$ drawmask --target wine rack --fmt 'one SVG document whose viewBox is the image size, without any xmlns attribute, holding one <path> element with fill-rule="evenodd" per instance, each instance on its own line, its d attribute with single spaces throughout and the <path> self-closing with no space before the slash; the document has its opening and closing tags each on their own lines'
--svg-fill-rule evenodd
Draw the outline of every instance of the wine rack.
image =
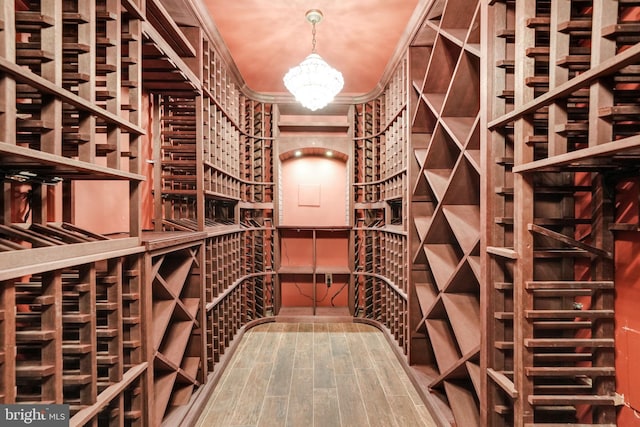
<svg viewBox="0 0 640 427">
<path fill-rule="evenodd" d="M 147 242 L 147 267 L 154 275 L 150 278 L 152 293 L 152 329 L 151 338 L 154 355 L 153 363 L 154 369 L 153 417 L 157 421 L 171 417 L 176 408 L 187 404 L 194 390 L 202 384 L 206 378 L 205 337 L 202 332 L 205 319 L 204 314 L 204 288 L 203 284 L 204 246 L 201 235 L 193 234 L 191 238 L 192 242 L 187 241 L 178 246 L 165 234 L 159 239 L 150 238 Z"/>
<path fill-rule="evenodd" d="M 132 425 L 144 424 L 145 397 L 136 391 L 144 383 L 147 366 L 144 351 L 142 248 L 139 244 L 140 228 L 138 184 L 145 179 L 140 168 L 139 145 L 145 132 L 140 123 L 141 80 L 138 68 L 141 61 L 141 16 L 131 13 L 134 3 L 115 1 L 79 2 L 17 1 L 4 5 L 0 14 L 0 150 L 2 183 L 6 196 L 2 199 L 3 213 L 0 229 L 0 257 L 2 289 L 2 324 L 0 340 L 3 344 L 1 396 L 2 403 L 68 404 L 74 425 L 92 424 L 106 421 Z M 74 189 L 84 186 L 86 180 L 104 180 L 106 188 L 117 190 L 120 182 L 129 183 L 121 200 L 123 209 L 132 212 L 124 235 L 101 234 L 84 227 L 85 219 L 75 213 L 81 203 Z M 112 213 L 113 209 L 97 197 L 95 204 Z"/>
<path fill-rule="evenodd" d="M 207 271 L 211 273 L 210 282 L 211 286 L 206 290 L 211 292 L 208 301 L 210 301 L 222 294 L 238 280 L 242 275 L 241 264 L 243 259 L 241 255 L 241 248 L 243 233 L 239 231 L 234 233 L 227 233 L 207 240 Z"/>
<path fill-rule="evenodd" d="M 274 231 L 269 220 L 263 225 L 254 220 L 246 223 L 242 243 L 243 277 L 252 276 L 254 281 L 246 286 L 248 310 L 247 316 L 252 319 L 266 317 L 274 314 L 273 275 L 268 273 L 274 272 Z"/>
<path fill-rule="evenodd" d="M 272 229 L 268 227 L 255 227 L 232 233 L 224 233 L 207 239 L 206 261 L 207 285 L 205 289 L 206 307 L 207 352 L 208 368 L 210 372 L 217 372 L 219 363 L 243 326 L 251 321 L 274 315 L 274 270 L 273 266 Z M 260 241 L 267 243 L 262 248 L 252 247 L 248 244 Z"/>
<path fill-rule="evenodd" d="M 155 146 L 157 163 L 155 189 L 155 226 L 157 231 L 184 233 L 202 238 L 202 264 L 198 263 L 197 269 L 202 268 L 203 319 L 193 319 L 191 338 L 181 325 L 185 341 L 184 359 L 195 366 L 195 353 L 202 351 L 199 374 L 183 375 L 180 369 L 168 369 L 172 364 L 167 361 L 159 372 L 159 386 L 166 390 L 171 383 L 180 400 L 166 396 L 156 401 L 156 415 L 166 423 L 180 420 L 193 402 L 192 396 L 209 377 L 220 375 L 219 366 L 247 323 L 274 314 L 273 267 L 273 211 L 272 106 L 246 98 L 238 89 L 223 59 L 207 36 L 202 32 L 185 29 L 185 36 L 192 44 L 202 61 L 186 59 L 182 63 L 169 55 L 171 67 L 188 77 L 193 73 L 192 79 L 186 78 L 181 86 L 167 93 L 153 86 L 157 107 L 154 111 L 154 128 L 159 137 Z M 195 93 L 192 84 L 201 85 L 202 95 Z M 179 322 L 190 321 L 181 316 Z"/>
<path fill-rule="evenodd" d="M 514 334 L 514 282 L 517 265 L 513 250 L 514 234 L 514 176 L 512 172 L 515 152 L 513 129 L 508 129 L 502 141 L 487 149 L 488 158 L 495 159 L 489 170 L 492 177 L 493 192 L 487 189 L 487 210 L 484 222 L 495 236 L 488 237 L 486 231 L 483 235 L 484 245 L 488 247 L 502 247 L 508 249 L 491 257 L 489 265 L 483 274 L 487 281 L 483 296 L 488 304 L 493 304 L 493 309 L 486 312 L 489 341 L 485 350 L 488 381 L 487 392 L 487 421 L 499 425 L 508 425 L 514 423 L 513 401 L 518 394 L 512 380 L 516 361 L 514 354 L 516 338 Z M 492 5 L 497 17 L 501 16 L 504 20 L 499 29 L 495 27 L 495 45 L 496 57 L 490 61 L 495 62 L 495 69 L 504 79 L 503 85 L 487 90 L 496 94 L 492 101 L 492 111 L 499 115 L 513 111 L 515 99 L 515 5 L 505 5 Z"/>
<path fill-rule="evenodd" d="M 11 322 L 5 317 L 3 322 L 2 342 L 15 345 L 16 355 L 14 360 L 3 359 L 4 379 L 2 393 L 4 403 L 69 403 L 71 417 L 82 424 L 93 419 L 114 417 L 141 422 L 144 402 L 139 396 L 130 394 L 124 379 L 140 382 L 146 365 L 143 352 L 142 289 L 141 247 L 126 248 L 119 244 L 109 253 L 102 244 L 101 252 L 85 256 L 83 260 L 61 257 L 54 262 L 59 267 L 51 270 L 44 265 L 24 265 L 14 271 L 10 269 L 3 272 L 3 301 L 15 308 L 15 319 Z M 51 223 L 48 227 L 61 236 L 63 228 Z M 79 239 L 81 234 L 75 227 L 69 238 Z M 112 398 L 102 401 L 101 396 L 107 396 L 107 388 Z M 38 249 L 24 249 L 17 252 L 33 251 Z M 4 254 L 3 262 L 12 254 Z M 32 271 L 27 275 L 21 275 L 26 271 Z"/>
<path fill-rule="evenodd" d="M 353 110 L 354 160 L 353 194 L 354 220 L 354 315 L 375 320 L 383 324 L 404 354 L 408 353 L 408 283 L 407 226 L 408 220 L 407 191 L 407 163 L 406 156 L 409 139 L 409 116 L 407 100 L 408 86 L 408 62 L 403 58 L 393 73 L 383 93 L 371 101 L 355 105 Z"/>
<path fill-rule="evenodd" d="M 244 128 L 241 145 L 242 151 L 240 164 L 244 172 L 242 187 L 242 201 L 256 203 L 273 203 L 273 143 L 274 139 L 273 132 L 273 106 L 246 98 L 244 102 L 243 116 Z"/>
<path fill-rule="evenodd" d="M 631 160 L 639 127 L 636 119 L 626 114 L 635 108 L 632 100 L 637 94 L 637 78 L 628 60 L 636 55 L 637 39 L 626 31 L 637 23 L 637 5 L 624 2 L 532 2 L 525 5 L 498 1 L 488 7 L 487 43 L 493 47 L 485 65 L 492 84 L 486 97 L 488 166 L 487 195 L 486 265 L 488 321 L 487 370 L 488 374 L 486 423 L 511 426 L 517 419 L 531 426 L 554 422 L 612 425 L 616 423 L 615 395 L 613 259 L 615 220 L 613 201 L 620 182 L 628 178 L 626 160 Z"/>
<path fill-rule="evenodd" d="M 567 424 L 615 425 L 620 396 L 616 396 L 614 269 L 615 231 L 637 231 L 637 224 L 615 223 L 622 183 L 638 175 L 638 3 L 633 1 L 493 1 L 433 0 L 425 8 L 423 18 L 379 94 L 350 106 L 353 150 L 350 227 L 338 231 L 352 240 L 354 265 L 284 265 L 275 246 L 297 231 L 274 228 L 274 165 L 279 107 L 245 95 L 210 29 L 174 22 L 176 4 L 155 0 L 15 1 L 0 8 L 0 171 L 4 192 L 0 230 L 0 402 L 69 404 L 73 425 L 179 425 L 220 372 L 246 324 L 278 313 L 277 277 L 303 276 L 313 283 L 335 272 L 351 282 L 354 315 L 378 321 L 404 352 L 426 396 L 437 405 L 441 423 L 490 426 Z M 118 197 L 118 204 L 96 195 L 89 210 L 83 197 L 95 188 Z M 319 252 L 330 230 L 307 230 Z M 114 219 L 114 224 L 99 224 L 92 211 Z"/>
<path fill-rule="evenodd" d="M 183 420 L 203 387 L 219 370 L 217 365 L 247 322 L 273 314 L 273 214 L 272 105 L 250 100 L 239 92 L 235 78 L 203 29 L 177 25 L 166 5 L 155 0 L 37 1 L 12 1 L 0 10 L 0 168 L 5 196 L 1 202 L 4 214 L 0 228 L 1 301 L 0 340 L 4 349 L 16 348 L 17 357 L 1 357 L 0 400 L 4 403 L 69 403 L 73 425 L 172 425 Z M 84 226 L 92 212 L 81 198 L 93 189 L 123 196 L 113 205 L 108 197 L 93 197 L 94 210 L 107 218 L 122 218 L 127 227 L 105 223 L 100 233 Z M 151 223 L 155 232 L 141 230 Z"/>
<path fill-rule="evenodd" d="M 156 68 L 162 63 L 165 72 L 173 75 L 176 80 L 171 91 L 164 91 L 155 82 L 146 84 L 150 91 L 155 94 L 157 107 L 154 111 L 153 124 L 155 133 L 159 136 L 154 147 L 155 160 L 160 166 L 155 172 L 154 193 L 155 203 L 155 229 L 171 231 L 200 231 L 221 225 L 239 225 L 239 215 L 237 209 L 244 184 L 241 174 L 240 147 L 244 132 L 240 124 L 242 106 L 240 93 L 228 72 L 225 63 L 208 38 L 198 31 L 188 31 L 181 36 L 191 42 L 197 55 L 201 55 L 201 62 L 163 54 L 157 45 L 158 53 L 148 61 Z M 196 89 L 202 89 L 202 95 L 198 94 Z"/>
<path fill-rule="evenodd" d="M 480 50 L 480 2 L 450 1 L 437 1 L 432 4 L 408 48 L 410 93 L 410 152 L 406 154 L 410 179 L 409 214 L 411 224 L 408 237 L 410 250 L 409 323 L 410 332 L 409 361 L 423 386 L 434 400 L 444 402 L 449 410 L 441 411 L 443 422 L 469 426 L 480 425 L 481 374 L 480 255 Z"/>
</svg>

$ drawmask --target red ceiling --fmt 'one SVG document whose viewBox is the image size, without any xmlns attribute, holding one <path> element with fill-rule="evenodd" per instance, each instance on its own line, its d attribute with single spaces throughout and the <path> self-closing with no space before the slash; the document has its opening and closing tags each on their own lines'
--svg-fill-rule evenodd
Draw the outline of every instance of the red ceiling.
<svg viewBox="0 0 640 427">
<path fill-rule="evenodd" d="M 320 9 L 324 16 L 323 21 L 316 25 L 317 53 L 331 65 L 343 73 L 345 84 L 342 95 L 360 95 L 370 92 L 375 88 L 404 33 L 419 0 L 233 0 L 202 0 L 206 5 L 247 86 L 256 92 L 277 94 L 287 92 L 281 80 L 288 69 L 300 63 L 311 51 L 311 24 L 306 21 L 305 14 L 308 9 Z"/>
</svg>

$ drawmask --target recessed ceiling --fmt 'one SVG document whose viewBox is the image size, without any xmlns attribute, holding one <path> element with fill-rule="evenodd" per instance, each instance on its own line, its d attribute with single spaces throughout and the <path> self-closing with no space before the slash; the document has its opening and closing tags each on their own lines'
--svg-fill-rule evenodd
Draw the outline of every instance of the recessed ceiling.
<svg viewBox="0 0 640 427">
<path fill-rule="evenodd" d="M 312 51 L 312 25 L 305 20 L 305 12 L 310 9 L 320 9 L 325 17 L 316 27 L 317 53 L 325 59 L 329 64 L 343 73 L 345 85 L 341 95 L 358 96 L 374 91 L 398 45 L 407 34 L 413 13 L 419 0 L 240 0 L 200 0 L 205 4 L 247 87 L 255 92 L 267 94 L 277 94 L 288 93 L 281 79 L 289 69 L 297 65 Z"/>
</svg>

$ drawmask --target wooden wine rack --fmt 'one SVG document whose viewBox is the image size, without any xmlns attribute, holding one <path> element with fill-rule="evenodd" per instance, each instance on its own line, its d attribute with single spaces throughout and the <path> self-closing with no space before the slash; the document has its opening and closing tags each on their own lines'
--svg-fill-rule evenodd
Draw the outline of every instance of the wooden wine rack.
<svg viewBox="0 0 640 427">
<path fill-rule="evenodd" d="M 408 304 L 407 237 L 408 208 L 407 203 L 407 145 L 409 141 L 409 113 L 407 108 L 408 72 L 408 61 L 402 60 L 394 72 L 383 94 L 369 102 L 355 105 L 353 122 L 354 150 L 353 206 L 354 210 L 354 309 L 355 315 L 375 320 L 384 325 L 404 353 L 408 352 L 409 339 L 407 311 Z"/>
<path fill-rule="evenodd" d="M 155 169 L 155 226 L 157 231 L 172 231 L 201 236 L 203 257 L 201 263 L 203 319 L 193 319 L 192 333 L 183 352 L 182 364 L 177 360 L 164 363 L 157 386 L 166 391 L 171 382 L 179 400 L 164 395 L 156 401 L 155 415 L 165 423 L 176 422 L 185 417 L 194 399 L 190 396 L 211 376 L 219 376 L 229 348 L 234 346 L 240 333 L 248 322 L 274 314 L 273 265 L 273 211 L 272 106 L 246 98 L 238 89 L 223 59 L 204 32 L 186 28 L 182 36 L 191 43 L 200 61 L 186 58 L 181 62 L 170 56 L 164 59 L 164 67 L 173 67 L 174 74 L 188 76 L 171 91 L 163 91 L 154 86 L 151 90 L 156 95 L 155 130 L 158 136 L 155 161 L 161 166 Z M 197 374 L 185 375 L 181 367 L 185 362 L 194 368 L 201 348 L 203 352 Z M 178 320 L 185 339 L 189 336 L 185 330 L 184 316 Z M 163 58 L 154 58 L 155 63 Z"/>
<path fill-rule="evenodd" d="M 487 178 L 483 191 L 487 200 L 484 239 L 486 246 L 484 271 L 487 327 L 486 358 L 486 409 L 482 421 L 495 426 L 521 424 L 532 426 L 553 422 L 616 425 L 615 397 L 613 260 L 614 200 L 617 182 L 629 175 L 628 162 L 637 162 L 638 119 L 630 112 L 637 108 L 638 80 L 636 65 L 638 58 L 638 36 L 627 31 L 638 26 L 636 2 L 491 2 L 484 11 L 489 18 L 486 30 L 488 53 L 484 66 L 490 83 L 485 101 L 486 115 Z"/>
<path fill-rule="evenodd" d="M 148 235 L 145 240 L 147 249 L 145 270 L 150 272 L 152 310 L 150 322 L 153 326 L 149 337 L 153 351 L 153 398 L 151 403 L 153 410 L 150 415 L 152 424 L 181 419 L 180 408 L 188 404 L 194 391 L 204 382 L 207 376 L 205 335 L 203 326 L 205 322 L 204 307 L 204 238 L 203 233 L 191 233 L 187 236 L 173 236 L 163 232 L 160 236 Z"/>
<path fill-rule="evenodd" d="M 162 3 L 156 0 L 30 1 L 17 0 L 0 8 L 0 166 L 4 192 L 0 230 L 0 341 L 3 349 L 16 348 L 17 358 L 4 353 L 0 359 L 0 402 L 5 403 L 69 403 L 73 425 L 174 425 L 187 416 L 201 390 L 220 370 L 219 365 L 247 323 L 273 314 L 273 213 L 272 105 L 251 100 L 240 93 L 233 75 L 204 28 L 178 26 Z M 74 222 L 79 203 L 75 183 L 86 180 L 127 181 L 129 197 L 121 200 L 123 213 L 129 216 L 129 228 L 108 237 L 82 228 Z M 154 232 L 142 232 L 143 224 L 153 221 Z M 154 201 L 152 217 L 144 206 L 151 197 Z M 153 174 L 152 187 L 141 184 Z M 150 173 L 141 161 L 155 165 Z"/>
<path fill-rule="evenodd" d="M 106 1 L 86 2 L 19 1 L 6 3 L 0 12 L 0 171 L 4 192 L 0 230 L 0 280 L 2 284 L 0 340 L 4 349 L 16 350 L 1 357 L 2 380 L 0 387 L 1 403 L 67 403 L 75 425 L 111 422 L 132 425 L 145 424 L 145 396 L 141 394 L 149 366 L 144 348 L 144 287 L 138 186 L 144 178 L 140 173 L 139 144 L 145 131 L 140 125 L 141 18 L 135 2 Z M 83 180 L 128 181 L 129 194 L 121 203 L 132 214 L 124 238 L 109 238 L 82 228 L 75 223 L 76 196 L 72 187 Z M 56 200 L 62 200 L 61 208 L 56 212 Z"/>
<path fill-rule="evenodd" d="M 207 358 L 210 372 L 217 372 L 217 366 L 243 326 L 251 321 L 274 315 L 274 282 L 272 228 L 256 227 L 232 233 L 224 233 L 207 239 L 206 264 L 207 277 L 205 290 L 206 304 Z M 260 242 L 265 245 L 261 247 L 252 247 L 248 245 L 255 242 Z"/>
<path fill-rule="evenodd" d="M 433 1 L 408 49 L 410 92 L 410 137 L 408 175 L 410 181 L 408 246 L 410 250 L 409 327 L 411 333 L 408 358 L 423 386 L 434 400 L 444 402 L 447 408 L 439 410 L 442 422 L 468 426 L 480 425 L 481 376 L 480 369 L 481 329 L 480 318 L 480 136 L 479 120 L 480 108 L 480 2 L 450 1 Z"/>
<path fill-rule="evenodd" d="M 66 257 L 58 251 L 51 254 L 48 247 L 41 247 L 49 252 L 49 262 L 41 264 L 13 262 L 14 269 L 3 270 L 2 277 L 4 307 L 16 307 L 10 311 L 4 309 L 2 339 L 8 348 L 15 347 L 16 357 L 3 358 L 2 368 L 4 375 L 2 397 L 4 403 L 66 403 L 70 405 L 71 416 L 81 424 L 97 419 L 126 418 L 132 422 L 142 422 L 143 399 L 131 393 L 130 384 L 140 382 L 147 366 L 143 353 L 142 268 L 141 255 L 143 248 L 103 239 L 95 240 L 93 235 L 84 233 L 85 243 L 59 243 L 54 248 L 84 255 Z M 67 234 L 69 239 L 82 240 L 80 230 L 67 225 L 49 224 L 46 228 L 54 229 L 57 236 Z M 3 254 L 3 263 L 16 255 L 22 256 L 39 249 L 22 249 Z M 99 250 L 94 253 L 78 252 L 92 248 L 88 244 Z M 42 232 L 39 238 L 44 239 L 48 235 Z M 108 243 L 113 247 L 111 251 L 106 250 Z M 15 316 L 5 316 L 15 311 Z M 98 247 L 91 243 L 102 243 Z"/>
<path fill-rule="evenodd" d="M 493 1 L 433 0 L 380 95 L 350 106 L 353 143 L 352 214 L 353 266 L 340 271 L 352 279 L 354 315 L 379 321 L 405 354 L 425 394 L 436 403 L 438 421 L 460 425 L 523 426 L 576 423 L 609 426 L 616 424 L 615 396 L 613 231 L 639 228 L 637 224 L 615 224 L 616 183 L 637 174 L 639 140 L 638 1 Z M 278 107 L 243 94 L 211 29 L 179 25 L 172 18 L 176 4 L 157 0 L 14 1 L 0 7 L 0 173 L 3 189 L 0 235 L 0 402 L 5 403 L 68 403 L 74 425 L 112 424 L 138 426 L 180 423 L 222 368 L 246 325 L 277 312 L 274 211 L 274 157 Z M 80 226 L 78 186 L 89 179 L 127 183 L 122 209 L 130 219 L 122 233 L 102 235 Z M 313 264 L 307 275 L 325 274 Z M 153 223 L 153 232 L 142 232 L 143 224 Z M 297 124 L 280 124 L 291 131 Z"/>
<path fill-rule="evenodd" d="M 244 131 L 241 136 L 242 141 L 241 146 L 242 151 L 240 161 L 241 168 L 244 172 L 242 185 L 243 201 L 253 203 L 269 203 L 273 202 L 273 109 L 272 105 L 248 99 L 244 100 L 245 106 L 242 112 Z"/>
</svg>

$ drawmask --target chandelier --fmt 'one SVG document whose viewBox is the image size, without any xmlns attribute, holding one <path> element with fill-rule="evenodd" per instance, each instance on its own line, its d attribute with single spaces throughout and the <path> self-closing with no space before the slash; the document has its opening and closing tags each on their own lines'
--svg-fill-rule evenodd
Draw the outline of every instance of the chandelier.
<svg viewBox="0 0 640 427">
<path fill-rule="evenodd" d="M 333 68 L 322 59 L 316 52 L 316 34 L 315 25 L 321 21 L 323 17 L 321 11 L 314 9 L 307 11 L 305 16 L 308 22 L 312 23 L 312 52 L 299 65 L 289 70 L 284 77 L 283 80 L 286 87 L 303 106 L 313 111 L 322 108 L 332 101 L 335 96 L 341 91 L 344 83 L 343 78 L 341 73 Z"/>
</svg>

